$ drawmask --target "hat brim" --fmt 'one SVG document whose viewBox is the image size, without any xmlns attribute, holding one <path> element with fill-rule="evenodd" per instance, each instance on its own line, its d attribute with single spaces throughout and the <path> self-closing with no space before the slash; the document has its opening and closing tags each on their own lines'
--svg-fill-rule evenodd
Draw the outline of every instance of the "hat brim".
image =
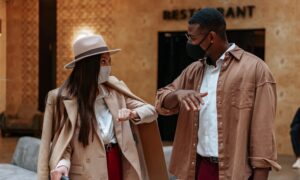
<svg viewBox="0 0 300 180">
<path fill-rule="evenodd" d="M 68 63 L 63 67 L 66 69 L 71 69 L 75 67 L 75 63 L 87 57 L 88 57 L 100 54 L 107 53 L 109 52 L 111 56 L 112 55 L 115 54 L 120 51 L 122 50 L 120 49 L 110 49 L 112 50 L 102 51 L 97 52 L 90 54 L 89 54 L 85 56 L 83 56 L 79 58 L 75 59 Z"/>
</svg>

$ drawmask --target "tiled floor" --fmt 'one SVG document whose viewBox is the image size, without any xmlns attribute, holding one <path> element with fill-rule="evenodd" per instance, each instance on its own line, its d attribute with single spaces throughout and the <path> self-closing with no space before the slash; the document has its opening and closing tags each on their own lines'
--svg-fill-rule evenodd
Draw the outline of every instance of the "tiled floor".
<svg viewBox="0 0 300 180">
<path fill-rule="evenodd" d="M 270 175 L 269 180 L 300 180 L 300 170 L 292 169 L 291 166 L 295 159 L 294 157 L 290 156 L 280 155 L 279 158 L 279 162 L 283 168 L 280 172 L 276 172 L 272 171 Z M 18 138 L 16 137 L 8 137 L 4 138 L 0 137 L 0 163 L 9 163 L 11 160 Z M 168 143 L 164 143 L 164 145 L 171 145 L 171 143 L 166 142 Z"/>
<path fill-rule="evenodd" d="M 291 167 L 294 162 L 295 158 L 292 156 L 280 155 L 278 158 L 279 162 L 282 167 L 282 170 L 278 172 L 276 172 L 272 171 L 270 175 L 269 180 L 300 180 L 300 169 L 295 169 L 291 168 Z"/>
</svg>

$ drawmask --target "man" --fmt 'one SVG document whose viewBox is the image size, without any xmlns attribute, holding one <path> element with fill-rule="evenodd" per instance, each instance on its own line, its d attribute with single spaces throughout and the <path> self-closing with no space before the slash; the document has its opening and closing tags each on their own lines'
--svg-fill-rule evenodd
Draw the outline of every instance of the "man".
<svg viewBox="0 0 300 180">
<path fill-rule="evenodd" d="M 296 158 L 296 162 L 291 166 L 294 168 L 300 168 L 300 137 L 299 139 L 300 131 L 300 109 L 299 107 L 295 115 L 291 124 L 291 128 L 290 133 L 292 145 Z"/>
<path fill-rule="evenodd" d="M 189 65 L 171 84 L 158 90 L 156 100 L 156 110 L 163 115 L 170 115 L 179 113 L 175 138 L 173 144 L 173 151 L 169 171 L 180 179 L 223 180 L 246 180 L 250 178 L 257 180 L 267 179 L 269 171 L 272 167 L 279 171 L 280 165 L 276 162 L 277 158 L 274 131 L 274 124 L 276 105 L 276 85 L 272 75 L 266 64 L 259 58 L 245 51 L 234 44 L 229 44 L 226 35 L 226 23 L 221 13 L 212 8 L 205 8 L 194 14 L 189 21 L 187 36 L 187 53 L 192 57 L 200 60 Z"/>
</svg>

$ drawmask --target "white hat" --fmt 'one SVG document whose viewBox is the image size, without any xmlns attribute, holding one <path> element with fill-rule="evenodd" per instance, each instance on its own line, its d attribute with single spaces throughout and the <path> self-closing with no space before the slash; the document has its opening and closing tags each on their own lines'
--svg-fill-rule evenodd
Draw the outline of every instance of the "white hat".
<svg viewBox="0 0 300 180">
<path fill-rule="evenodd" d="M 87 57 L 93 56 L 94 55 L 101 54 L 105 53 L 110 52 L 111 55 L 116 53 L 122 49 L 109 49 L 102 36 L 100 35 L 90 35 L 82 38 L 81 38 L 74 42 L 73 47 L 74 56 L 74 60 L 73 60 L 64 66 L 64 68 L 69 69 L 73 68 L 75 67 L 75 63 Z"/>
</svg>

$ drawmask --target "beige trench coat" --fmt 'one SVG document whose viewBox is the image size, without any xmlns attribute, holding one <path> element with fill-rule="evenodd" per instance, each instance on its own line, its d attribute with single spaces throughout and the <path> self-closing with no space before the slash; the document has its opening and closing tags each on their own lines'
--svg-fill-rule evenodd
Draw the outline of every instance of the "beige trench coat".
<svg viewBox="0 0 300 180">
<path fill-rule="evenodd" d="M 71 166 L 69 174 L 71 180 L 81 179 L 79 180 L 98 179 L 104 180 L 108 179 L 106 161 L 106 155 L 103 143 L 99 134 L 90 145 L 85 148 L 77 141 L 78 132 L 79 130 L 77 120 L 77 104 L 76 99 L 66 100 L 63 101 L 65 107 L 68 115 L 68 120 L 59 134 L 57 135 L 52 131 L 53 121 L 55 121 L 55 112 L 56 100 L 58 89 L 56 89 L 49 92 L 45 111 L 42 138 L 39 155 L 38 164 L 38 180 L 44 180 L 48 179 L 49 173 L 50 170 L 55 168 L 59 161 L 63 158 L 71 159 Z M 116 138 L 122 153 L 123 179 L 133 180 L 136 179 L 147 179 L 143 159 L 141 157 L 138 153 L 137 147 L 132 132 L 131 126 L 129 121 L 123 122 L 121 123 L 116 121 L 119 109 L 124 108 L 134 109 L 142 119 L 137 123 L 145 123 L 154 121 L 157 117 L 154 107 L 145 103 L 131 92 L 123 82 L 118 80 L 114 77 L 110 77 L 108 82 L 106 84 L 110 94 L 104 99 L 113 117 L 115 133 Z M 54 137 L 53 141 L 50 140 Z"/>
</svg>

